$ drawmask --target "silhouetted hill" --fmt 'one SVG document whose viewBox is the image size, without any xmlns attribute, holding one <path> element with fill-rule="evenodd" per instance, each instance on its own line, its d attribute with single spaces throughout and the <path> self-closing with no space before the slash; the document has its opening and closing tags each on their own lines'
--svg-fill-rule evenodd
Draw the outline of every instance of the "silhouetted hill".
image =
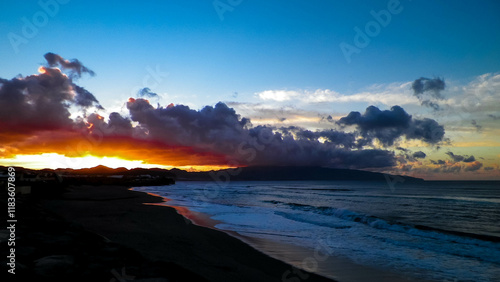
<svg viewBox="0 0 500 282">
<path fill-rule="evenodd" d="M 242 169 L 240 173 L 232 177 L 237 180 L 315 180 L 348 180 L 371 181 L 386 181 L 385 175 L 381 173 L 357 170 L 345 169 L 339 169 L 319 167 L 295 167 L 291 166 L 283 167 L 276 167 L 256 166 L 254 167 L 247 167 Z M 417 178 L 402 176 L 400 176 L 406 180 L 423 180 Z"/>
<path fill-rule="evenodd" d="M 155 177 L 175 177 L 175 174 L 167 170 L 159 168 L 150 168 L 152 169 L 139 168 L 129 169 L 122 167 L 114 169 L 101 165 L 94 167 L 90 168 L 78 169 L 57 169 L 56 172 L 65 175 L 76 175 L 99 176 L 110 176 L 114 175 L 133 176 L 141 176 L 149 175 Z"/>
<path fill-rule="evenodd" d="M 87 175 L 106 175 L 121 174 L 129 170 L 123 167 L 114 169 L 101 165 L 98 166 L 94 167 L 75 170 L 71 170 L 74 174 Z M 69 170 L 64 170 L 67 171 Z"/>
<path fill-rule="evenodd" d="M 387 181 L 386 177 L 400 177 L 406 181 L 423 181 L 423 179 L 404 176 L 397 176 L 380 173 L 366 171 L 346 169 L 327 168 L 323 167 L 299 166 L 251 166 L 237 169 L 229 169 L 212 172 L 188 172 L 181 170 L 170 170 L 175 173 L 178 180 L 215 180 L 226 181 L 226 178 L 236 181 L 263 180 L 275 181 L 284 180 L 345 180 L 368 181 Z"/>
<path fill-rule="evenodd" d="M 162 178 L 169 178 L 177 180 L 198 181 L 228 181 L 226 180 L 237 181 L 265 180 L 269 181 L 292 180 L 333 180 L 356 181 L 387 181 L 388 176 L 392 182 L 397 176 L 397 180 L 412 181 L 423 181 L 423 179 L 404 176 L 399 176 L 359 170 L 304 166 L 253 166 L 235 169 L 227 169 L 218 171 L 202 172 L 190 172 L 178 169 L 173 169 L 169 170 L 158 168 L 147 169 L 143 168 L 136 168 L 132 169 L 120 168 L 114 169 L 101 165 L 96 167 L 84 169 L 57 169 L 55 172 L 63 177 L 77 176 L 84 177 L 92 177 L 97 181 L 114 176 L 122 176 L 124 180 L 129 179 Z M 40 171 L 19 168 L 15 171 L 25 171 L 29 173 L 36 173 Z M 43 172 L 53 172 L 54 170 L 44 169 Z"/>
</svg>

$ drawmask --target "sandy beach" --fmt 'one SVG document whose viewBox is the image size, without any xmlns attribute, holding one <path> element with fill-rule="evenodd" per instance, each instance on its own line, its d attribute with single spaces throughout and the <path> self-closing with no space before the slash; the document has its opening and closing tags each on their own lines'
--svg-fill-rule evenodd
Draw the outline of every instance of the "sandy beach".
<svg viewBox="0 0 500 282">
<path fill-rule="evenodd" d="M 136 251 L 149 261 L 168 263 L 180 274 L 178 280 L 172 281 L 188 281 L 183 279 L 181 275 L 198 275 L 209 281 L 334 281 L 323 277 L 300 270 L 264 254 L 238 239 L 220 231 L 196 225 L 179 214 L 174 208 L 158 205 L 164 201 L 161 197 L 131 190 L 125 187 L 113 186 L 74 186 L 59 199 L 40 199 L 41 207 L 61 216 L 68 221 L 80 225 L 85 229 L 104 237 L 112 242 L 128 247 Z M 199 215 L 197 220 L 204 220 Z M 210 221 L 204 223 L 210 225 Z"/>
</svg>

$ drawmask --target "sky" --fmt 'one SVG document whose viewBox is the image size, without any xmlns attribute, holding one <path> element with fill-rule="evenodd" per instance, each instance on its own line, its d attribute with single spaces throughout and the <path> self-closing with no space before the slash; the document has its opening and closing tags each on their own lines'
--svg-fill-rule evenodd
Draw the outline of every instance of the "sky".
<svg viewBox="0 0 500 282">
<path fill-rule="evenodd" d="M 154 166 L 205 169 L 251 165 L 316 165 L 370 170 L 434 179 L 500 179 L 500 35 L 500 3 L 496 1 L 478 1 L 473 4 L 465 1 L 253 1 L 238 0 L 194 1 L 106 1 L 42 0 L 25 2 L 3 1 L 0 5 L 0 153 L 0 165 L 20 165 L 33 168 L 86 167 L 100 163 L 110 166 Z"/>
</svg>

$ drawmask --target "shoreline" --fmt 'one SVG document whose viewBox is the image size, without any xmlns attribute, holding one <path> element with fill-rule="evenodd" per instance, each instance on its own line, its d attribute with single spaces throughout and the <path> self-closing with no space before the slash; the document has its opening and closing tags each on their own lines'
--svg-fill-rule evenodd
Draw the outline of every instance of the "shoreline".
<svg viewBox="0 0 500 282">
<path fill-rule="evenodd" d="M 193 224 L 225 233 L 239 240 L 265 255 L 302 270 L 302 271 L 314 273 L 335 281 L 348 282 L 369 281 L 402 282 L 415 282 L 424 280 L 415 278 L 405 277 L 393 272 L 358 264 L 344 257 L 337 256 L 333 254 L 329 255 L 321 251 L 320 248 L 314 250 L 309 248 L 261 238 L 244 235 L 235 231 L 218 229 L 216 225 L 224 222 L 212 219 L 210 215 L 192 211 L 185 207 L 167 204 L 171 201 L 171 199 L 154 193 L 142 191 L 137 191 L 161 198 L 163 202 L 151 205 L 165 206 L 175 209 L 178 214 L 193 222 Z"/>
<path fill-rule="evenodd" d="M 106 186 L 73 186 L 59 199 L 40 199 L 41 206 L 46 209 L 82 226 L 89 231 L 94 232 L 116 243 L 132 248 L 151 261 L 160 261 L 174 264 L 195 274 L 203 277 L 209 281 L 316 281 L 320 282 L 335 281 L 319 275 L 299 270 L 258 250 L 241 240 L 223 232 L 194 224 L 184 218 L 176 209 L 166 206 L 162 197 L 132 190 L 128 187 Z M 307 276 L 307 280 L 301 280 L 300 274 L 303 278 Z"/>
</svg>

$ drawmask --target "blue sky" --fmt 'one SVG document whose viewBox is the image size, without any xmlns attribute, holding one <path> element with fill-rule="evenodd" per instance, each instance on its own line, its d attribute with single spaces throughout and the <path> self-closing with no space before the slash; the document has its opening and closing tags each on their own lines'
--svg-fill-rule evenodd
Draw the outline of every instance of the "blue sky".
<svg viewBox="0 0 500 282">
<path fill-rule="evenodd" d="M 26 75 L 33 72 L 46 52 L 55 52 L 66 58 L 78 58 L 97 73 L 97 77 L 80 82 L 104 103 L 141 85 L 149 66 L 169 73 L 169 77 L 151 87 L 154 92 L 199 99 L 198 106 L 234 99 L 234 92 L 238 92 L 238 101 L 252 101 L 254 93 L 270 89 L 330 89 L 348 94 L 373 84 L 409 81 L 422 76 L 428 77 L 439 76 L 456 80 L 466 80 L 481 74 L 498 71 L 500 60 L 500 36 L 495 36 L 500 26 L 500 4 L 496 1 L 480 1 L 475 3 L 438 1 L 409 1 L 401 0 L 400 4 L 402 11 L 391 19 L 359 54 L 353 54 L 351 63 L 347 63 L 339 47 L 342 42 L 352 44 L 355 34 L 354 27 L 364 28 L 373 18 L 370 12 L 385 9 L 390 1 L 251 1 L 245 1 L 223 14 L 224 20 L 220 19 L 212 1 L 144 1 L 139 3 L 127 1 L 72 1 L 59 5 L 59 9 L 28 43 L 19 45 L 19 53 L 15 52 L 7 37 L 9 31 L 22 36 L 22 16 L 32 21 L 35 14 L 43 9 L 34 1 L 30 4 L 19 5 L 14 1 L 1 1 L 1 29 L 5 32 L 0 46 L 1 60 L 0 77 L 10 78 L 20 73 Z"/>
<path fill-rule="evenodd" d="M 445 126 L 447 135 L 454 143 L 442 151 L 430 147 L 423 150 L 436 158 L 446 158 L 446 149 L 465 155 L 482 156 L 485 164 L 500 171 L 500 145 L 497 140 L 500 133 L 496 113 L 500 112 L 500 1 L 413 1 L 409 0 L 359 1 L 253 1 L 247 0 L 193 1 L 108 1 L 44 0 L 39 1 L 2 1 L 0 5 L 0 78 L 10 79 L 20 74 L 25 76 L 37 73 L 37 68 L 45 62 L 43 54 L 53 52 L 67 59 L 77 59 L 97 74 L 93 77 L 83 76 L 77 83 L 93 93 L 106 109 L 101 116 L 115 110 L 126 116 L 125 102 L 129 97 L 136 96 L 139 89 L 147 87 L 162 97 L 158 100 L 152 99 L 152 104 L 184 104 L 196 109 L 222 101 L 235 108 L 238 114 L 252 118 L 253 124 L 296 125 L 313 130 L 336 127 L 325 121 L 329 114 L 336 120 L 352 111 L 362 112 L 371 104 L 385 111 L 398 104 L 416 118 L 432 118 Z M 423 106 L 411 90 L 411 82 L 421 77 L 445 79 L 446 86 L 439 101 L 443 106 L 440 112 Z M 377 30 L 372 30 L 366 46 L 356 46 L 357 27 L 368 34 L 375 23 Z M 340 47 L 343 43 L 359 48 L 347 59 Z M 385 24 L 376 23 L 373 13 L 391 15 Z M 420 145 L 409 142 L 406 148 L 416 148 Z"/>
</svg>

